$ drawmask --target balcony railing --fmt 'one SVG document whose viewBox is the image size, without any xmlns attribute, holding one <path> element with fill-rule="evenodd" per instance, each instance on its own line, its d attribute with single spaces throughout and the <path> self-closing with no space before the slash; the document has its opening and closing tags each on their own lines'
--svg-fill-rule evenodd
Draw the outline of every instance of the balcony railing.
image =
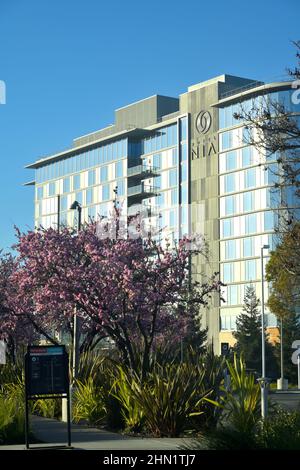
<svg viewBox="0 0 300 470">
<path fill-rule="evenodd" d="M 127 193 L 128 197 L 133 196 L 141 196 L 145 195 L 145 197 L 150 197 L 158 194 L 158 188 L 154 186 L 150 185 L 139 184 L 139 185 L 128 187 L 128 191 Z"/>
<path fill-rule="evenodd" d="M 151 166 L 143 165 L 139 165 L 132 167 L 128 168 L 127 176 L 130 177 L 135 176 L 139 176 L 141 179 L 149 177 L 156 176 L 159 174 L 159 169 L 155 167 Z"/>
<path fill-rule="evenodd" d="M 160 212 L 159 210 L 159 206 L 150 206 L 142 203 L 142 204 L 136 206 L 132 206 L 128 208 L 128 216 L 135 216 L 140 215 L 143 217 L 147 217 L 147 218 L 159 216 Z"/>
</svg>

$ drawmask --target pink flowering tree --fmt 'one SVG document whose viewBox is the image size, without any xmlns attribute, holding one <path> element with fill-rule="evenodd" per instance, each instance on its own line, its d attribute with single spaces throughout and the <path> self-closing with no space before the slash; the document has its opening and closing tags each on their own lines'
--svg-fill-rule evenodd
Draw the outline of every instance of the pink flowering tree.
<svg viewBox="0 0 300 470">
<path fill-rule="evenodd" d="M 10 359 L 15 362 L 18 352 L 36 338 L 36 330 L 26 316 L 22 315 L 18 315 L 16 311 L 12 308 L 13 303 L 12 301 L 18 290 L 12 281 L 12 277 L 16 272 L 18 268 L 18 264 L 15 259 L 11 254 L 4 254 L 0 253 L 0 339 L 5 341 L 7 347 L 7 351 Z"/>
<path fill-rule="evenodd" d="M 54 342 L 53 331 L 63 329 L 72 331 L 74 312 L 81 318 L 82 349 L 92 347 L 102 338 L 109 338 L 114 341 L 125 363 L 134 370 L 138 369 L 136 351 L 137 345 L 142 355 L 142 372 L 149 370 L 151 353 L 156 341 L 176 341 L 191 324 L 199 313 L 199 308 L 208 304 L 212 292 L 219 292 L 221 284 L 216 273 L 200 285 L 189 277 L 190 258 L 196 255 L 207 256 L 207 246 L 201 237 L 193 239 L 183 238 L 173 249 L 168 244 L 164 248 L 150 236 L 144 238 L 120 236 L 121 226 L 119 222 L 114 225 L 114 236 L 99 236 L 99 226 L 93 222 L 85 225 L 78 235 L 66 228 L 62 229 L 59 233 L 53 229 L 32 231 L 25 234 L 18 233 L 18 242 L 15 247 L 18 253 L 18 269 L 12 274 L 12 280 L 18 287 L 18 293 L 12 299 L 12 308 L 20 315 L 25 315 L 38 331 Z"/>
</svg>

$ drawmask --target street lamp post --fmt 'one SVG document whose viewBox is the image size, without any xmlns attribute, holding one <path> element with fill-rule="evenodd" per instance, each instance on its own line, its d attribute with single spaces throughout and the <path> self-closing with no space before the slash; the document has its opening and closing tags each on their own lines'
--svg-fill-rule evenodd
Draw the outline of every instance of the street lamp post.
<svg viewBox="0 0 300 470">
<path fill-rule="evenodd" d="M 261 317 L 262 339 L 262 376 L 260 380 L 261 392 L 261 415 L 263 419 L 266 418 L 268 411 L 267 407 L 268 403 L 267 404 L 268 396 L 268 382 L 266 378 L 266 368 L 265 345 L 265 317 L 264 306 L 265 308 L 264 301 L 264 271 L 263 254 L 264 250 L 269 249 L 269 245 L 263 245 L 261 248 L 261 308 Z"/>
<path fill-rule="evenodd" d="M 297 357 L 297 361 L 298 373 L 298 390 L 300 390 L 300 350 L 299 353 Z"/>
<path fill-rule="evenodd" d="M 79 359 L 79 351 L 80 329 L 80 322 L 75 309 L 74 315 L 73 328 L 73 355 L 72 368 L 73 382 L 77 377 L 78 373 Z M 78 201 L 74 201 L 71 206 L 70 210 L 78 210 L 78 216 L 77 235 L 81 229 L 81 221 L 82 207 Z"/>
<path fill-rule="evenodd" d="M 79 357 L 79 351 L 80 329 L 80 322 L 75 309 L 74 313 L 73 328 L 73 340 L 72 363 L 72 382 L 70 388 L 70 395 L 71 413 L 72 417 L 72 409 L 74 389 L 74 381 L 77 377 L 78 373 Z M 77 235 L 81 228 L 81 218 L 82 208 L 78 201 L 74 201 L 70 207 L 70 210 L 77 210 L 78 214 Z M 62 421 L 67 423 L 67 400 L 63 397 L 62 408 Z"/>
</svg>

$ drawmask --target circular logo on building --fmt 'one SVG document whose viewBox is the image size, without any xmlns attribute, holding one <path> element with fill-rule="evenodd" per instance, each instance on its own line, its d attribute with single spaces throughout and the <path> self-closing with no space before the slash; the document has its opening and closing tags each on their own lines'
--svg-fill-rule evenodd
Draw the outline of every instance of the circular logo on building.
<svg viewBox="0 0 300 470">
<path fill-rule="evenodd" d="M 208 111 L 204 111 L 204 109 L 202 112 L 201 110 L 196 119 L 196 127 L 197 131 L 201 134 L 205 134 L 210 128 L 212 120 L 211 115 Z"/>
</svg>

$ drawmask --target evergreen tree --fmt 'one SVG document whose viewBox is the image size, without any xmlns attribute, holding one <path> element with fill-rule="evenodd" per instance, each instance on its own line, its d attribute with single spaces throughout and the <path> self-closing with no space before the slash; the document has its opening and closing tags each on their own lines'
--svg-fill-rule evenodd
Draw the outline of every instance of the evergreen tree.
<svg viewBox="0 0 300 470">
<path fill-rule="evenodd" d="M 234 347 L 234 351 L 243 355 L 248 369 L 252 369 L 261 375 L 262 352 L 261 351 L 261 316 L 260 309 L 258 306 L 260 301 L 257 297 L 253 286 L 247 286 L 244 301 L 244 305 L 241 313 L 237 319 L 237 330 L 233 334 L 237 342 Z M 274 348 L 266 339 L 266 345 L 265 349 L 266 355 L 266 373 L 267 377 L 275 377 L 277 372 L 277 366 L 274 354 Z"/>
<path fill-rule="evenodd" d="M 292 345 L 295 340 L 300 340 L 300 325 L 299 318 L 295 311 L 291 312 L 283 318 L 283 343 L 284 373 L 284 377 L 288 379 L 290 383 L 296 385 L 297 383 L 298 372 L 297 371 L 297 365 L 293 364 L 291 359 L 292 355 L 295 350 L 292 349 Z M 279 369 L 280 367 L 280 342 L 276 344 L 275 353 L 278 364 Z"/>
</svg>

